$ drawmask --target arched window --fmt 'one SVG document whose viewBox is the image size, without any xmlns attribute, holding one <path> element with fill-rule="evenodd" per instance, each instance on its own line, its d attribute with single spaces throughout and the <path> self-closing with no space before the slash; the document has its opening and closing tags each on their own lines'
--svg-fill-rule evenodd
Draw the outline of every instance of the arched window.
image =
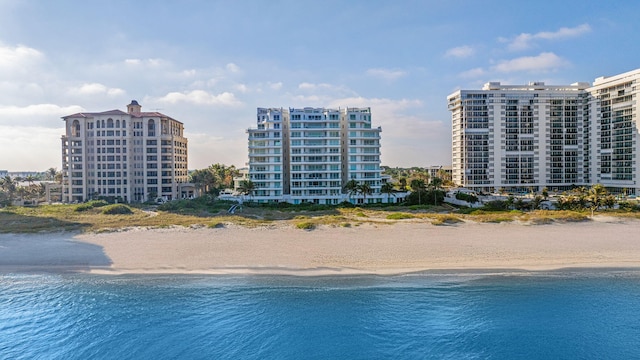
<svg viewBox="0 0 640 360">
<path fill-rule="evenodd" d="M 116 128 L 120 128 L 120 120 L 116 120 L 116 125 L 115 126 Z"/>
<path fill-rule="evenodd" d="M 155 136 L 155 123 L 153 119 L 150 119 L 148 123 L 148 136 Z"/>
<path fill-rule="evenodd" d="M 105 121 L 103 120 L 101 120 L 101 127 L 104 128 L 105 128 Z"/>
<path fill-rule="evenodd" d="M 78 120 L 74 120 L 72 124 L 71 132 L 73 137 L 77 137 L 80 136 L 80 124 Z"/>
<path fill-rule="evenodd" d="M 126 128 L 126 120 L 122 120 L 122 128 Z"/>
<path fill-rule="evenodd" d="M 109 118 L 107 121 L 107 128 L 112 128 L 114 127 L 114 123 L 113 119 Z"/>
</svg>

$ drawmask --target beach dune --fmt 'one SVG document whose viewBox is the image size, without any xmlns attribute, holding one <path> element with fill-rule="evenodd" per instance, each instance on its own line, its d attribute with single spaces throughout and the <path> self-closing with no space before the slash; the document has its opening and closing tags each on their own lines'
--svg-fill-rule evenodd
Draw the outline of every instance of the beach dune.
<svg viewBox="0 0 640 360">
<path fill-rule="evenodd" d="M 77 271 L 108 274 L 277 274 L 302 275 L 396 274 L 435 270 L 551 270 L 569 268 L 640 268 L 640 221 L 633 220 L 623 221 L 607 218 L 596 221 L 547 225 L 526 225 L 514 223 L 487 224 L 471 223 L 443 226 L 412 222 L 389 225 L 365 225 L 348 228 L 324 227 L 309 231 L 286 227 L 258 228 L 229 227 L 212 229 L 198 228 L 131 229 L 95 234 L 78 234 L 60 233 L 29 235 L 0 234 L 0 271 Z"/>
</svg>

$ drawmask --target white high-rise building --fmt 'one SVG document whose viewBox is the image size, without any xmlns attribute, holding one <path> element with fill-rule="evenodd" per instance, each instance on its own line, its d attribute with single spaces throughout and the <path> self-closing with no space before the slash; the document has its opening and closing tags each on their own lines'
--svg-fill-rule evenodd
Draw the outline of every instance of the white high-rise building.
<svg viewBox="0 0 640 360">
<path fill-rule="evenodd" d="M 502 85 L 496 82 L 487 83 L 481 90 L 460 90 L 448 96 L 448 105 L 452 115 L 452 177 L 455 184 L 476 190 L 520 192 L 539 191 L 543 188 L 562 191 L 578 186 L 589 186 L 600 182 L 613 192 L 640 193 L 639 174 L 635 159 L 640 150 L 638 136 L 636 88 L 640 75 L 640 69 L 619 75 L 599 78 L 592 85 L 584 82 L 553 87 L 537 81 L 524 86 Z"/>
<path fill-rule="evenodd" d="M 591 149 L 592 166 L 590 170 L 592 183 L 600 183 L 611 189 L 616 189 L 620 192 L 638 195 L 640 191 L 640 168 L 637 164 L 640 153 L 638 93 L 640 84 L 640 69 L 613 76 L 597 78 L 590 90 L 590 105 L 593 129 L 590 140 L 594 145 Z"/>
<path fill-rule="evenodd" d="M 187 140 L 184 136 L 184 128 L 182 123 L 168 116 L 158 112 L 142 112 L 139 103 L 134 100 L 127 106 L 127 112 L 116 110 L 100 112 L 87 112 L 64 116 L 66 134 L 62 136 L 63 202 L 81 202 L 91 199 L 104 198 L 126 202 L 141 202 L 158 198 L 170 200 L 194 195 L 192 187 L 187 185 Z"/>
<path fill-rule="evenodd" d="M 449 109 L 452 113 L 452 176 L 454 183 L 479 191 L 496 191 L 502 189 L 515 192 L 533 190 L 537 191 L 546 186 L 564 188 L 585 183 L 584 154 L 585 140 L 583 135 L 585 122 L 589 115 L 585 113 L 588 83 L 584 83 L 562 86 L 549 86 L 539 82 L 523 86 L 509 86 L 494 82 L 485 84 L 482 90 L 459 90 L 448 97 Z"/>
<path fill-rule="evenodd" d="M 382 202 L 383 197 L 380 193 L 381 180 L 380 157 L 380 127 L 373 128 L 370 108 L 327 109 L 323 108 L 284 109 L 280 108 L 257 108 L 257 128 L 248 129 L 249 139 L 249 177 L 254 182 L 256 189 L 253 195 L 254 200 L 260 202 L 288 202 L 296 204 L 306 202 L 325 204 L 337 204 L 350 198 L 344 191 L 345 184 L 351 179 L 370 186 L 372 194 L 352 197 L 353 202 L 364 203 Z"/>
</svg>

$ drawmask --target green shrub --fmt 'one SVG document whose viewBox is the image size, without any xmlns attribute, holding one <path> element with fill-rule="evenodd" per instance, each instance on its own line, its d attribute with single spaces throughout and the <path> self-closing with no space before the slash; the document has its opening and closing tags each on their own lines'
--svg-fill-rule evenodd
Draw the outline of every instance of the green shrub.
<svg viewBox="0 0 640 360">
<path fill-rule="evenodd" d="M 410 204 L 409 209 L 413 211 L 426 210 L 430 209 L 432 205 L 411 205 Z"/>
<path fill-rule="evenodd" d="M 355 205 L 348 201 L 344 201 L 339 204 L 338 203 L 338 207 L 345 208 L 354 208 L 355 206 Z"/>
<path fill-rule="evenodd" d="M 640 211 L 640 204 L 629 201 L 623 201 L 619 202 L 619 207 L 621 210 L 630 211 Z"/>
<path fill-rule="evenodd" d="M 102 211 L 103 214 L 112 215 L 124 215 L 133 214 L 133 213 L 132 209 L 128 206 L 123 204 L 112 204 L 114 205 L 109 205 L 104 207 Z"/>
<path fill-rule="evenodd" d="M 390 220 L 394 220 L 411 219 L 416 217 L 412 214 L 399 212 L 397 213 L 388 214 L 386 218 Z"/>
<path fill-rule="evenodd" d="M 101 207 L 109 205 L 109 204 L 107 201 L 103 200 L 93 200 L 88 202 L 87 203 L 87 204 L 94 208 Z"/>
<path fill-rule="evenodd" d="M 165 211 L 175 211 L 181 208 L 182 201 L 174 201 L 170 202 L 167 202 L 158 206 L 158 210 Z"/>
<path fill-rule="evenodd" d="M 429 189 L 431 190 L 425 190 L 413 191 L 405 197 L 404 201 L 406 205 L 436 205 L 440 204 L 444 201 L 445 191 Z"/>
<path fill-rule="evenodd" d="M 94 208 L 101 207 L 105 206 L 109 204 L 107 201 L 103 200 L 93 200 L 91 201 L 77 205 L 74 210 L 74 211 L 79 212 L 85 211 Z"/>
<path fill-rule="evenodd" d="M 79 212 L 86 211 L 92 209 L 93 207 L 87 203 L 82 203 L 84 204 L 80 204 L 75 207 L 74 211 Z"/>
<path fill-rule="evenodd" d="M 457 213 L 462 214 L 475 214 L 482 211 L 474 208 L 466 207 L 460 207 L 457 212 Z"/>
<path fill-rule="evenodd" d="M 311 230 L 315 229 L 315 224 L 311 222 L 301 222 L 297 224 L 296 223 L 296 227 L 299 229 L 306 230 Z"/>
<path fill-rule="evenodd" d="M 510 204 L 509 202 L 500 200 L 494 200 L 486 203 L 485 203 L 483 208 L 488 211 L 502 211 L 509 210 Z"/>
<path fill-rule="evenodd" d="M 465 201 L 469 203 L 476 203 L 478 200 L 477 196 L 473 195 L 474 194 L 469 194 L 461 192 L 457 192 L 455 197 L 459 200 Z"/>
</svg>

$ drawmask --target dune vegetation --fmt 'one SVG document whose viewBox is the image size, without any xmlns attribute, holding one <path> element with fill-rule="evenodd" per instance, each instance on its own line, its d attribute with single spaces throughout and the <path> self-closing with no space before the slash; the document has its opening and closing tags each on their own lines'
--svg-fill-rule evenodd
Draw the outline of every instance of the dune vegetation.
<svg viewBox="0 0 640 360">
<path fill-rule="evenodd" d="M 11 206 L 0 208 L 0 233 L 23 233 L 49 231 L 108 231 L 132 227 L 146 227 L 157 228 L 174 226 L 222 228 L 228 226 L 258 227 L 265 226 L 288 226 L 311 230 L 321 226 L 344 227 L 358 226 L 362 224 L 382 225 L 411 222 L 422 222 L 437 225 L 455 225 L 465 221 L 482 223 L 519 222 L 535 225 L 563 222 L 588 221 L 591 214 L 589 210 L 530 210 L 459 209 L 448 206 L 366 206 L 356 207 L 349 203 L 336 206 L 308 204 L 297 205 L 285 204 L 245 204 L 237 207 L 234 213 L 227 212 L 234 203 L 216 200 L 212 197 L 202 197 L 197 199 L 174 201 L 159 205 L 140 205 L 108 204 L 103 201 L 93 201 L 81 204 L 45 205 L 31 207 Z M 616 210 L 604 209 L 597 214 L 640 219 L 640 212 L 624 207 Z"/>
</svg>

